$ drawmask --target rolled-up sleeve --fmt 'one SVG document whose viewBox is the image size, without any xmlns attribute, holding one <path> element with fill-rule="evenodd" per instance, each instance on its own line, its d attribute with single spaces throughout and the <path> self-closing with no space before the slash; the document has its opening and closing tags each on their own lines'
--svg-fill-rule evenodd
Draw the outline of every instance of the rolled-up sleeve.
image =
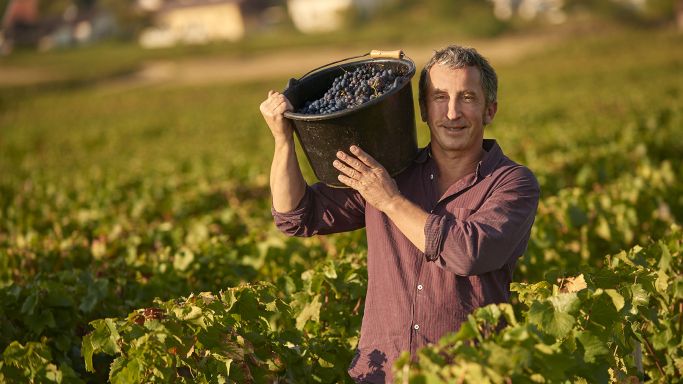
<svg viewBox="0 0 683 384">
<path fill-rule="evenodd" d="M 447 212 L 443 214 L 430 214 L 424 229 L 426 241 L 425 248 L 425 255 L 427 259 L 458 275 L 465 276 L 477 275 L 500 269 L 514 257 L 519 257 L 526 250 L 532 225 L 534 221 L 540 194 L 540 189 L 534 175 L 525 167 L 519 167 L 511 171 L 492 191 L 491 194 L 480 208 L 465 218 L 458 217 L 456 212 Z"/>
<path fill-rule="evenodd" d="M 328 234 L 349 231 L 365 227 L 365 201 L 356 190 L 345 188 L 332 188 L 322 183 L 318 183 L 307 187 L 305 193 L 297 207 L 289 212 L 278 212 L 271 206 L 271 210 L 276 227 L 287 236 L 301 236 L 306 237 L 318 234 Z"/>
</svg>

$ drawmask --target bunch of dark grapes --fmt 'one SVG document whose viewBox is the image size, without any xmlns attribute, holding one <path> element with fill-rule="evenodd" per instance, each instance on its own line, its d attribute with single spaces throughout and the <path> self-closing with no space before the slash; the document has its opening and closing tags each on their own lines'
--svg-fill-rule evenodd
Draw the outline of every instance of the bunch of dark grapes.
<svg viewBox="0 0 683 384">
<path fill-rule="evenodd" d="M 375 66 L 364 65 L 357 68 L 351 72 L 347 72 L 335 78 L 332 85 L 320 99 L 312 101 L 308 101 L 296 112 L 304 114 L 326 114 L 356 107 L 378 97 L 391 90 L 399 86 L 402 80 L 402 76 L 400 76 L 390 69 L 382 69 Z"/>
</svg>

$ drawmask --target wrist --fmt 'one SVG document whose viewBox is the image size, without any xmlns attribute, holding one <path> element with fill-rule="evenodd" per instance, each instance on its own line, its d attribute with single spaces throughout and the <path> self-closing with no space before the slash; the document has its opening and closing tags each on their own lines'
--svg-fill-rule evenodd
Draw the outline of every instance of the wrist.
<svg viewBox="0 0 683 384">
<path fill-rule="evenodd" d="M 289 135 L 285 134 L 278 135 L 274 135 L 275 147 L 278 148 L 283 148 L 287 147 L 294 146 L 294 140 L 293 135 L 291 132 Z"/>
<path fill-rule="evenodd" d="M 380 210 L 389 216 L 393 215 L 397 212 L 401 211 L 406 200 L 401 194 L 397 194 L 387 199 L 387 200 Z"/>
</svg>

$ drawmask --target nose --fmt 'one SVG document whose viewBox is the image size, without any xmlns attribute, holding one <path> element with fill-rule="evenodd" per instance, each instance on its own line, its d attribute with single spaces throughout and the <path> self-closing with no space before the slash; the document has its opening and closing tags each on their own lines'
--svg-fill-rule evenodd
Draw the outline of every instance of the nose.
<svg viewBox="0 0 683 384">
<path fill-rule="evenodd" d="M 448 105 L 448 107 L 447 116 L 449 120 L 455 120 L 459 117 L 461 110 L 460 112 L 460 107 L 457 98 L 450 98 Z"/>
</svg>

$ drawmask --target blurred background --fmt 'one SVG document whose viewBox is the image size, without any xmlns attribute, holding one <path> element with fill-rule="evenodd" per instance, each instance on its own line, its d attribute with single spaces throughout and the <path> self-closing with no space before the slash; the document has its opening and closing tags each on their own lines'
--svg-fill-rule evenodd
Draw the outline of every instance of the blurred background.
<svg viewBox="0 0 683 384">
<path fill-rule="evenodd" d="M 0 42 L 1 65 L 0 86 L 74 81 L 78 82 L 127 77 L 139 75 L 138 81 L 163 80 L 203 77 L 212 80 L 230 78 L 244 79 L 244 68 L 234 68 L 260 64 L 248 61 L 250 55 L 279 52 L 278 64 L 248 71 L 254 77 L 293 75 L 313 65 L 352 52 L 366 51 L 370 48 L 403 48 L 418 61 L 441 44 L 476 39 L 498 39 L 521 35 L 527 38 L 503 44 L 510 56 L 553 38 L 605 32 L 616 27 L 637 30 L 672 28 L 683 30 L 683 2 L 677 0 L 373 0 L 0 0 L 1 27 Z M 217 57 L 233 59 L 224 66 L 217 62 L 183 62 L 179 69 L 153 61 Z M 73 69 L 80 60 L 87 68 Z M 309 50 L 305 55 L 293 54 L 303 49 Z"/>
<path fill-rule="evenodd" d="M 230 130 L 216 122 L 258 126 L 259 117 L 251 114 L 236 120 L 229 117 L 246 111 L 231 102 L 235 97 L 243 103 L 253 95 L 249 84 L 259 89 L 250 102 L 253 113 L 268 88 L 282 89 L 289 77 L 297 77 L 317 66 L 374 49 L 401 49 L 420 66 L 434 50 L 451 43 L 475 46 L 496 65 L 524 65 L 525 59 L 567 43 L 583 44 L 588 38 L 621 36 L 624 45 L 605 43 L 619 50 L 666 36 L 679 36 L 683 28 L 683 0 L 220 0 L 0 0 L 2 26 L 0 36 L 0 146 L 6 156 L 19 155 L 12 160 L 35 161 L 48 153 L 58 154 L 58 164 L 87 159 L 90 164 L 94 157 L 108 153 L 78 141 L 79 152 L 65 149 L 63 141 L 86 135 L 99 135 L 103 145 L 117 155 L 137 144 L 147 149 L 126 160 L 137 159 L 152 150 L 144 141 L 126 140 L 125 127 L 135 127 L 134 132 L 152 131 L 148 136 L 186 144 L 179 121 L 196 118 L 186 134 L 203 133 L 222 140 L 197 141 L 195 148 L 207 148 L 212 143 L 235 144 L 235 136 L 259 141 L 263 134 L 251 135 L 251 128 Z M 215 110 L 192 95 L 201 88 L 206 95 L 216 91 L 220 108 Z M 69 134 L 44 143 L 50 136 L 63 130 L 70 125 Z M 179 107 L 169 108 L 172 92 L 178 92 Z M 123 151 L 114 144 L 119 138 L 128 145 Z M 63 120 L 55 119 L 54 113 L 68 110 Z M 421 144 L 425 144 L 426 130 L 420 129 Z M 128 113 L 117 105 L 130 102 Z M 49 99 L 49 107 L 35 104 Z M 128 125 L 120 123 L 127 118 L 134 121 Z"/>
<path fill-rule="evenodd" d="M 491 0 L 485 1 L 461 0 L 165 0 L 1 0 L 2 30 L 0 45 L 5 56 L 17 48 L 29 48 L 41 51 L 71 48 L 108 41 L 135 43 L 148 49 L 227 42 L 235 43 L 260 42 L 277 38 L 273 45 L 328 43 L 350 40 L 366 40 L 372 42 L 415 42 L 450 34 L 451 38 L 474 37 L 491 37 L 543 27 L 581 23 L 614 22 L 636 27 L 659 27 L 677 22 L 680 29 L 682 3 L 677 0 Z M 333 38 L 335 31 L 346 35 Z M 309 37 L 318 34 L 317 40 Z"/>
<path fill-rule="evenodd" d="M 305 329 L 320 346 L 312 360 L 296 363 L 321 375 L 320 382 L 344 382 L 357 338 L 365 289 L 365 241 L 363 231 L 309 239 L 286 239 L 273 227 L 268 180 L 273 140 L 257 109 L 270 89 L 282 90 L 290 79 L 326 63 L 378 49 L 402 49 L 420 68 L 435 50 L 451 43 L 473 46 L 491 61 L 499 76 L 499 109 L 485 136 L 496 138 L 508 157 L 533 169 L 543 192 L 528 251 L 519 261 L 515 282 L 556 281 L 557 276 L 575 276 L 588 267 L 603 267 L 604 256 L 666 238 L 683 219 L 683 182 L 681 128 L 683 124 L 683 0 L 19 0 L 0 1 L 0 351 L 37 348 L 40 359 L 4 352 L 0 373 L 24 383 L 56 370 L 86 382 L 105 382 L 111 358 L 96 360 L 96 373 L 87 372 L 81 351 L 82 337 L 92 330 L 90 321 L 111 317 L 123 318 L 132 311 L 152 306 L 154 298 L 168 300 L 203 291 L 217 292 L 247 282 L 271 282 L 296 316 L 309 313 L 307 301 L 313 296 L 303 279 L 325 274 L 333 261 L 348 269 L 353 279 L 339 273 L 336 299 L 317 301 L 321 322 L 310 320 Z M 425 124 L 417 121 L 418 143 L 423 147 L 430 138 Z M 301 152 L 299 158 L 309 182 L 316 181 Z M 411 82 L 417 100 L 417 76 Z"/>
</svg>

